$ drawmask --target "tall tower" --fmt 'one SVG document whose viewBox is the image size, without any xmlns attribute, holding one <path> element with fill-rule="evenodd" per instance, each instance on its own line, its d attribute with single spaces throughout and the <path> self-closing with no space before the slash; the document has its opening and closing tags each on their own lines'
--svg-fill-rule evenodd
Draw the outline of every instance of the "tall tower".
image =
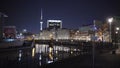
<svg viewBox="0 0 120 68">
<path fill-rule="evenodd" d="M 43 23 L 43 13 L 41 8 L 41 14 L 40 25 L 40 31 L 44 30 L 43 29 L 42 25 Z"/>
</svg>

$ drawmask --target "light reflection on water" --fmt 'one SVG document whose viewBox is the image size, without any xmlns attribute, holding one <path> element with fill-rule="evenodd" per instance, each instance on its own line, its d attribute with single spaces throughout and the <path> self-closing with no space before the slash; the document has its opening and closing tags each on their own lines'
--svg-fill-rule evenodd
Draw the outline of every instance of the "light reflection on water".
<svg viewBox="0 0 120 68">
<path fill-rule="evenodd" d="M 22 54 L 22 50 L 19 50 L 19 55 L 18 60 L 21 61 Z"/>
<path fill-rule="evenodd" d="M 5 66 L 9 66 L 8 67 L 13 65 L 14 67 L 21 66 L 26 64 L 27 67 L 27 65 L 31 66 L 31 64 L 33 64 L 32 66 L 37 65 L 41 66 L 42 65 L 47 64 L 60 60 L 67 58 L 71 56 L 75 56 L 80 54 L 79 51 L 80 50 L 74 47 L 69 47 L 61 45 L 63 46 L 54 45 L 53 47 L 48 46 L 50 45 L 42 44 L 35 44 L 35 47 L 33 48 L 29 48 L 17 49 L 13 49 L 0 53 L 0 65 L 1 65 L 4 67 L 0 67 L 1 68 L 5 68 Z"/>
<path fill-rule="evenodd" d="M 35 48 L 33 48 L 32 51 L 32 57 L 36 56 L 35 55 Z"/>
<path fill-rule="evenodd" d="M 50 45 L 42 44 L 36 44 L 35 46 L 35 50 L 36 54 L 39 54 L 39 56 L 35 56 L 39 58 L 40 64 L 39 62 L 40 66 L 43 64 L 51 63 L 56 61 L 59 60 L 67 58 L 71 56 L 76 56 L 80 54 L 79 49 L 78 49 L 74 47 L 61 46 L 59 45 L 60 46 L 55 45 L 52 47 L 48 46 Z M 47 61 L 45 62 L 40 62 L 42 61 Z"/>
</svg>

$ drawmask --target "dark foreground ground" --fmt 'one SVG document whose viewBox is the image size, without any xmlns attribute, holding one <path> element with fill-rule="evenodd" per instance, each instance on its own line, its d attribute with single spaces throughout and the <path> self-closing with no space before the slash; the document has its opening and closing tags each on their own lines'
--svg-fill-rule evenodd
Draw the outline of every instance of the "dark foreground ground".
<svg viewBox="0 0 120 68">
<path fill-rule="evenodd" d="M 73 57 L 69 57 L 69 58 L 53 62 L 54 63 L 48 64 L 43 64 L 41 67 L 40 64 L 41 64 L 39 59 L 38 57 L 32 57 L 32 47 L 23 47 L 19 48 L 15 47 L 16 48 L 0 49 L 0 68 L 120 68 L 120 54 L 112 54 L 109 52 L 105 52 L 105 53 L 103 52 L 99 53 L 95 53 L 94 57 L 94 61 L 93 58 L 93 53 L 88 54 L 84 53 L 83 53 L 78 56 Z M 42 62 L 44 63 L 46 61 L 42 60 L 44 61 L 41 61 Z"/>
<path fill-rule="evenodd" d="M 32 59 L 30 58 L 32 57 L 28 56 L 24 59 L 28 59 L 20 62 L 15 60 L 1 59 L 0 60 L 0 68 L 120 68 L 120 54 L 113 54 L 107 53 L 103 53 L 101 54 L 95 54 L 94 65 L 93 64 L 93 55 L 90 55 L 86 54 L 88 55 L 83 55 L 72 57 L 62 60 L 54 62 L 53 63 L 40 66 L 40 64 L 38 60 L 36 58 Z"/>
<path fill-rule="evenodd" d="M 95 60 L 93 63 L 93 56 L 91 55 L 84 55 L 71 58 L 61 61 L 56 62 L 51 64 L 42 66 L 44 68 L 120 68 L 120 55 L 116 54 L 104 53 L 106 54 L 96 54 L 94 61 Z M 94 62 L 94 66 L 93 64 Z"/>
</svg>

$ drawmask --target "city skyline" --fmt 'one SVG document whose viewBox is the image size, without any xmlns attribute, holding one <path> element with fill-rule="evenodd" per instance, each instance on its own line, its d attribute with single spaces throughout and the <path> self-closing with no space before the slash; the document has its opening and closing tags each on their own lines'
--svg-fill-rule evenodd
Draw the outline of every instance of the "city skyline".
<svg viewBox="0 0 120 68">
<path fill-rule="evenodd" d="M 0 4 L 0 12 L 5 13 L 7 16 L 8 14 L 7 22 L 4 24 L 8 25 L 12 25 L 17 27 L 17 30 L 27 29 L 27 30 L 32 32 L 35 33 L 39 33 L 40 29 L 40 23 L 41 9 L 42 7 L 43 13 L 43 28 L 47 27 L 47 20 L 54 19 L 58 19 L 63 21 L 63 28 L 78 28 L 83 25 L 88 24 L 92 24 L 93 22 L 93 20 L 98 20 L 105 21 L 108 16 L 116 16 L 120 15 L 119 2 L 118 0 L 109 0 L 111 1 L 103 0 L 99 0 L 101 1 L 95 0 L 91 1 L 85 0 L 65 0 L 67 1 L 61 0 L 57 0 L 59 1 L 54 0 L 48 1 L 50 0 L 40 0 L 32 1 L 34 0 L 19 1 L 15 1 L 11 0 L 13 1 L 1 1 Z"/>
</svg>

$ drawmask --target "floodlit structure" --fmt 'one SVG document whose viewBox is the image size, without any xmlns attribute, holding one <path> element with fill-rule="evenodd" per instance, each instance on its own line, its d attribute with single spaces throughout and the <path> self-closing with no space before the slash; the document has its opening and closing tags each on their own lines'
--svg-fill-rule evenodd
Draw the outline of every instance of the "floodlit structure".
<svg viewBox="0 0 120 68">
<path fill-rule="evenodd" d="M 48 20 L 47 23 L 47 28 L 52 29 L 57 29 L 62 28 L 62 21 L 60 20 Z"/>
<path fill-rule="evenodd" d="M 57 34 L 57 39 L 70 39 L 70 34 L 69 29 L 58 29 Z"/>
<path fill-rule="evenodd" d="M 84 26 L 80 28 L 79 29 L 80 34 L 79 32 L 80 37 L 79 40 L 82 40 L 89 41 L 93 38 L 91 37 L 93 33 L 92 30 L 93 25 L 86 25 L 88 26 Z M 77 33 L 75 34 L 78 34 L 78 30 Z"/>
<path fill-rule="evenodd" d="M 61 29 L 55 30 L 53 29 L 49 30 L 51 29 L 47 29 L 43 30 L 40 34 L 40 35 L 39 39 L 46 40 L 55 39 L 53 40 L 58 40 L 61 39 L 59 40 L 64 39 L 69 39 L 70 37 L 69 29 Z"/>
</svg>

